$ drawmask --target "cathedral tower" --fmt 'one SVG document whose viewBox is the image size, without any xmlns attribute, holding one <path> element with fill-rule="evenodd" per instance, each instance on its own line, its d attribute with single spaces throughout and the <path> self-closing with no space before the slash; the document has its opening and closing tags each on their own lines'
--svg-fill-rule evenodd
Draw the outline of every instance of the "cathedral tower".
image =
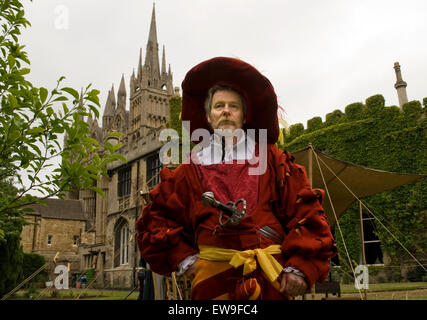
<svg viewBox="0 0 427 320">
<path fill-rule="evenodd" d="M 169 99 L 173 94 L 172 74 L 170 70 L 166 71 L 166 59 L 164 45 L 162 52 L 162 61 L 160 67 L 159 52 L 159 46 L 157 40 L 156 18 L 154 4 L 153 7 L 150 28 L 146 48 L 144 64 L 142 64 L 143 58 L 143 53 L 141 48 L 139 58 L 136 76 L 134 71 L 130 79 L 130 113 L 129 134 L 133 135 L 136 139 L 147 135 L 150 130 L 165 127 L 166 123 L 169 119 Z"/>
</svg>

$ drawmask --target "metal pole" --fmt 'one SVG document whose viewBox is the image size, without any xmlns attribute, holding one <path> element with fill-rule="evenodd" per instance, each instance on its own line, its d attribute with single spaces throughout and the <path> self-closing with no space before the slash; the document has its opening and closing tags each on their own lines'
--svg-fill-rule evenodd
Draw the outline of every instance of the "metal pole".
<svg viewBox="0 0 427 320">
<path fill-rule="evenodd" d="M 364 235 L 363 220 L 363 216 L 362 203 L 363 202 L 359 201 L 359 209 L 360 227 L 361 242 L 362 254 L 362 263 L 365 267 L 366 265 L 366 257 L 364 241 Z M 367 300 L 367 291 L 368 290 L 364 289 L 364 300 Z"/>
<path fill-rule="evenodd" d="M 309 173 L 307 173 L 311 188 L 313 185 L 313 180 L 312 175 L 313 169 L 312 171 L 312 167 L 313 149 L 311 141 L 308 145 L 309 146 L 308 161 L 308 169 L 307 167 L 308 172 Z M 311 295 L 313 300 L 315 299 L 315 283 L 311 289 Z"/>
</svg>

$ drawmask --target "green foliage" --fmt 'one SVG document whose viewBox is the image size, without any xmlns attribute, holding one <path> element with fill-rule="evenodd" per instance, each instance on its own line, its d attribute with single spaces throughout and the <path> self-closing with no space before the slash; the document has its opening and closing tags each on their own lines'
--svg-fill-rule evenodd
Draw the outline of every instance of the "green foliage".
<svg viewBox="0 0 427 320">
<path fill-rule="evenodd" d="M 289 134 L 286 134 L 284 138 L 285 140 L 286 141 L 284 142 L 291 141 L 301 135 L 304 131 L 304 127 L 302 123 L 296 123 L 298 124 L 291 125 L 289 128 Z M 286 132 L 284 131 L 283 131 L 284 133 Z"/>
<path fill-rule="evenodd" d="M 5 236 L 4 241 L 0 242 L 0 297 L 13 289 L 19 282 L 22 278 L 23 274 L 23 262 L 24 256 L 20 242 L 20 232 L 10 232 Z"/>
<path fill-rule="evenodd" d="M 423 276 L 427 276 L 425 272 L 421 266 L 415 266 L 417 267 L 412 267 L 408 272 L 406 278 L 411 282 L 419 282 L 423 280 Z"/>
<path fill-rule="evenodd" d="M 364 107 L 362 103 L 358 102 L 357 103 L 353 103 L 349 105 L 345 108 L 345 114 L 349 120 L 358 120 L 362 118 L 362 111 Z"/>
<path fill-rule="evenodd" d="M 91 268 L 87 269 L 86 268 L 85 276 L 86 274 L 87 283 L 91 283 L 92 281 L 95 277 L 96 273 L 95 269 Z"/>
<path fill-rule="evenodd" d="M 409 115 L 413 115 L 415 117 L 419 117 L 423 111 L 422 112 L 422 107 L 420 102 L 415 100 L 416 101 L 412 101 L 405 103 L 402 107 L 403 111 Z"/>
<path fill-rule="evenodd" d="M 0 297 L 12 289 L 21 280 L 23 273 L 22 265 L 23 259 L 23 253 L 20 244 L 20 235 L 25 221 L 16 210 L 8 210 L 0 215 Z M 14 197 L 18 191 L 18 189 L 14 187 L 10 180 L 0 181 L 0 203 L 9 197 Z"/>
<path fill-rule="evenodd" d="M 320 129 L 323 128 L 323 123 L 321 117 L 315 117 L 307 121 L 307 132 L 315 131 Z M 285 135 L 285 132 L 284 133 Z"/>
<path fill-rule="evenodd" d="M 25 221 L 17 210 L 10 209 L 1 214 L 0 212 L 0 245 L 6 243 L 8 239 L 12 238 L 16 236 L 20 236 L 22 228 L 26 223 Z M 6 180 L 0 181 L 0 206 L 4 203 L 11 198 L 16 197 L 18 190 L 13 184 L 11 180 Z"/>
<path fill-rule="evenodd" d="M 183 152 L 189 152 L 195 147 L 194 143 L 190 141 L 190 146 L 190 150 L 184 150 L 182 142 L 185 140 L 189 141 L 190 140 L 189 133 L 186 129 L 182 130 L 181 109 L 182 111 L 182 98 L 179 96 L 174 96 L 169 100 L 170 110 L 170 120 L 167 124 L 167 127 L 173 129 L 178 133 L 179 137 L 179 158 L 181 162 L 189 156 L 188 154 L 183 154 Z"/>
<path fill-rule="evenodd" d="M 24 293 L 24 297 L 27 299 L 34 299 L 34 298 L 39 296 L 39 292 L 40 293 L 35 284 L 36 283 L 31 282 L 29 286 L 28 285 L 28 290 Z"/>
<path fill-rule="evenodd" d="M 326 126 L 329 126 L 334 124 L 337 124 L 341 121 L 344 116 L 344 115 L 341 110 L 336 110 L 332 112 L 327 114 L 326 115 L 326 122 L 325 120 Z"/>
<path fill-rule="evenodd" d="M 26 279 L 46 263 L 45 258 L 41 255 L 35 253 L 29 252 L 31 253 L 24 253 L 23 258 L 23 279 Z M 36 283 L 44 285 L 47 279 L 47 274 L 46 270 L 44 270 L 41 272 L 30 281 L 29 288 L 33 286 L 37 287 Z"/>
<path fill-rule="evenodd" d="M 26 53 L 18 42 L 18 37 L 21 28 L 31 25 L 24 17 L 23 5 L 17 0 L 1 2 L 0 21 L 2 26 L 0 36 L 0 181 L 14 179 L 14 183 L 18 184 L 19 189 L 16 195 L 3 198 L 0 202 L 0 215 L 11 209 L 22 213 L 24 205 L 42 201 L 31 195 L 35 191 L 39 192 L 43 198 L 58 196 L 72 188 L 89 189 L 102 193 L 93 183 L 101 175 L 107 175 L 106 166 L 109 162 L 119 159 L 123 161 L 124 158 L 116 153 L 119 145 L 114 146 L 108 143 L 100 144 L 90 136 L 90 129 L 84 118 L 90 116 L 95 119 L 99 117 L 99 91 L 88 85 L 80 94 L 77 90 L 62 85 L 64 77 L 59 79 L 55 88 L 51 90 L 35 87 L 24 78 L 31 70 L 25 66 L 30 64 Z M 52 161 L 63 159 L 58 168 L 53 169 Z M 60 141 L 64 134 L 67 141 L 62 146 Z M 50 166 L 53 170 L 46 173 Z M 24 180 L 28 182 L 24 187 Z"/>
<path fill-rule="evenodd" d="M 425 150 L 427 150 L 427 122 L 424 110 L 419 101 L 412 101 L 406 104 L 401 112 L 397 106 L 385 107 L 384 98 L 379 94 L 366 99 L 366 105 L 359 103 L 354 103 L 347 106 L 344 115 L 336 117 L 338 121 L 334 124 L 327 121 L 323 128 L 313 131 L 308 128 L 304 130 L 297 136 L 288 135 L 285 139 L 285 148 L 292 152 L 306 148 L 310 141 L 317 150 L 324 150 L 328 154 L 341 160 L 381 170 L 403 173 L 427 173 L 427 159 Z M 415 183 L 407 185 L 370 197 L 363 200 L 379 219 L 375 221 L 377 235 L 381 241 L 382 250 L 390 257 L 392 264 L 399 264 L 412 259 L 408 254 L 381 224 L 388 228 L 411 253 L 418 257 L 423 257 L 423 251 L 427 246 L 427 199 L 426 195 L 427 185 L 427 179 L 422 179 Z M 355 262 L 360 263 L 360 245 L 358 207 L 354 205 L 341 216 L 340 223 L 350 255 Z M 340 254 L 341 263 L 347 264 L 347 259 L 338 230 L 334 230 Z"/>
<path fill-rule="evenodd" d="M 385 100 L 383 96 L 378 94 L 373 96 L 372 96 L 367 99 L 366 100 L 365 105 L 366 103 L 366 109 L 367 113 L 374 116 L 379 114 L 384 107 L 385 105 Z"/>
<path fill-rule="evenodd" d="M 182 100 L 180 96 L 174 96 L 169 100 L 170 110 L 170 120 L 167 124 L 167 127 L 173 129 L 177 131 L 180 137 L 182 137 L 182 132 L 181 111 L 181 106 Z"/>
<path fill-rule="evenodd" d="M 351 261 L 355 262 L 355 264 L 359 264 L 359 256 L 361 248 L 360 235 L 360 229 L 357 227 L 355 227 L 355 223 L 359 224 L 359 207 L 357 203 L 355 203 L 348 209 L 347 213 L 343 215 L 340 219 L 340 224 L 346 247 L 349 253 Z M 334 236 L 337 244 L 338 250 L 341 254 L 340 258 L 340 262 L 343 267 L 347 266 L 348 270 L 346 271 L 351 274 L 351 271 L 348 267 L 348 258 L 346 254 L 342 237 L 338 229 L 335 228 Z"/>
<path fill-rule="evenodd" d="M 31 25 L 24 15 L 24 8 L 20 0 L 1 0 L 0 6 L 0 181 L 0 295 L 11 288 L 22 276 L 23 253 L 19 245 L 19 239 L 24 221 L 21 215 L 27 210 L 26 205 L 34 203 L 42 203 L 45 198 L 56 196 L 62 197 L 63 192 L 75 189 L 90 189 L 102 194 L 102 190 L 93 183 L 102 175 L 107 175 L 106 165 L 115 160 L 126 160 L 116 152 L 120 146 L 109 143 L 101 144 L 91 138 L 90 129 L 84 118 L 89 116 L 95 119 L 99 117 L 99 91 L 88 86 L 80 93 L 76 90 L 63 85 L 64 77 L 60 77 L 55 88 L 51 90 L 42 87 L 37 88 L 25 78 L 30 72 L 30 62 L 23 45 L 19 44 L 18 39 L 22 29 Z M 53 168 L 52 162 L 62 158 L 58 168 Z M 31 195 L 36 191 L 41 194 L 41 198 Z M 61 144 L 63 134 L 67 143 Z"/>
</svg>

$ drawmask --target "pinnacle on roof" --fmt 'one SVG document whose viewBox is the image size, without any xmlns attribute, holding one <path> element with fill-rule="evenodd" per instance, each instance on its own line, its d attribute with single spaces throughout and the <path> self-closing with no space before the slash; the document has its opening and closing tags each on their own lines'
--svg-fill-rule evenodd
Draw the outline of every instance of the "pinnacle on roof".
<svg viewBox="0 0 427 320">
<path fill-rule="evenodd" d="M 114 116 L 115 110 L 115 105 L 114 90 L 114 86 L 108 93 L 107 100 L 105 106 L 103 117 L 110 117 Z M 113 103 L 114 100 L 114 105 Z"/>
<path fill-rule="evenodd" d="M 119 88 L 118 95 L 118 100 L 117 109 L 124 108 L 122 109 L 126 109 L 126 90 L 125 85 L 124 74 L 122 74 L 122 76 Z"/>
<path fill-rule="evenodd" d="M 111 94 L 111 102 L 114 109 L 116 108 L 116 102 L 114 90 L 114 84 L 112 85 Z"/>
<path fill-rule="evenodd" d="M 121 96 L 126 96 L 126 90 L 125 85 L 124 74 L 122 74 L 122 76 L 119 88 L 118 94 L 119 98 Z"/>
<path fill-rule="evenodd" d="M 162 61 L 162 65 L 161 72 L 162 74 L 166 73 L 166 67 L 165 52 L 165 46 L 163 45 Z"/>
<path fill-rule="evenodd" d="M 109 89 L 108 93 L 103 116 L 112 116 L 111 111 L 112 111 L 111 108 L 111 102 L 110 95 L 111 97 L 111 92 Z"/>
</svg>

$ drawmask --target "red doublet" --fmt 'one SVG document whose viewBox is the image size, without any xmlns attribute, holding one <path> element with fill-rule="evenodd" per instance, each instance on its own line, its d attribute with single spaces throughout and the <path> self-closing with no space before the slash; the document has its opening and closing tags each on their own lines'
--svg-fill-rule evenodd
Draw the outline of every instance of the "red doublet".
<svg viewBox="0 0 427 320">
<path fill-rule="evenodd" d="M 221 191 L 216 192 L 217 199 L 224 202 L 237 200 L 243 197 L 249 200 L 247 214 L 237 226 L 220 228 L 218 222 L 220 213 L 218 209 L 203 205 L 200 195 L 207 190 L 203 188 L 215 188 L 216 184 L 211 181 L 200 181 L 199 176 L 205 177 L 210 174 L 201 171 L 210 170 L 209 166 L 197 168 L 195 164 L 182 164 L 176 170 L 163 169 L 160 174 L 162 182 L 150 192 L 151 202 L 144 208 L 142 217 L 137 221 L 138 243 L 142 255 L 155 273 L 166 274 L 176 271 L 178 264 L 186 257 L 197 253 L 199 244 L 238 250 L 264 248 L 275 243 L 258 232 L 262 226 L 268 226 L 284 236 L 284 240 L 281 244 L 282 254 L 274 256 L 284 267 L 291 266 L 303 272 L 310 288 L 315 282 L 325 280 L 329 271 L 329 259 L 335 254 L 336 249 L 332 235 L 321 205 L 323 191 L 311 189 L 304 168 L 294 163 L 293 158 L 287 151 L 283 152 L 273 145 L 268 145 L 268 162 L 266 172 L 260 176 L 249 176 L 246 181 L 239 179 L 239 171 L 234 170 L 236 176 L 229 180 L 230 193 L 237 199 L 223 199 Z M 213 293 L 207 296 L 193 293 L 193 297 L 205 299 L 216 297 Z M 237 191 L 249 183 L 254 184 L 257 179 L 257 186 L 248 187 L 239 195 Z M 243 273 L 239 268 L 228 272 L 230 277 Z M 265 294 L 263 298 L 272 299 L 273 295 Z M 240 169 L 244 171 L 244 165 L 240 165 Z"/>
</svg>

